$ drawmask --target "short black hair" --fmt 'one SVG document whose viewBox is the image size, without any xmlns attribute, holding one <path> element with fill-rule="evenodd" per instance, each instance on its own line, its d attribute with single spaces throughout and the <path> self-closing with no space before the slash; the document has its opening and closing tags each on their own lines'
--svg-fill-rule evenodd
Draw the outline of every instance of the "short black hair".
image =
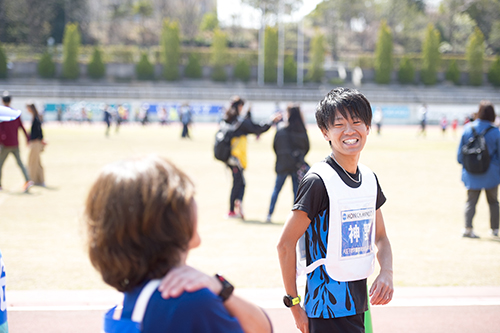
<svg viewBox="0 0 500 333">
<path fill-rule="evenodd" d="M 2 95 L 2 101 L 7 104 L 11 102 L 11 97 L 9 92 L 8 91 L 4 91 Z"/>
<path fill-rule="evenodd" d="M 357 90 L 341 87 L 332 90 L 318 103 L 315 114 L 318 127 L 322 130 L 327 130 L 329 126 L 334 124 L 337 112 L 341 114 L 344 118 L 353 117 L 359 118 L 362 121 L 368 126 L 371 126 L 372 114 L 371 106 L 366 97 Z"/>
</svg>

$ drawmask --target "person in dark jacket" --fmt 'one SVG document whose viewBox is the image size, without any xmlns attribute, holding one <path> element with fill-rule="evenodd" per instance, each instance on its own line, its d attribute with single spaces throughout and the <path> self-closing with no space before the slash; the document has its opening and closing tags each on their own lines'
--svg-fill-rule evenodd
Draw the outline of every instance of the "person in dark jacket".
<svg viewBox="0 0 500 333">
<path fill-rule="evenodd" d="M 473 135 L 472 127 L 477 133 L 481 133 L 491 127 L 484 136 L 488 150 L 491 159 L 490 164 L 486 172 L 482 174 L 475 174 L 468 172 L 464 167 L 462 171 L 462 180 L 467 190 L 467 200 L 465 208 L 465 229 L 463 233 L 463 237 L 472 238 L 480 238 L 473 230 L 473 226 L 472 221 L 475 214 L 477 201 L 482 190 L 485 190 L 490 212 L 490 231 L 491 235 L 497 237 L 499 230 L 499 215 L 498 186 L 500 183 L 500 131 L 492 125 L 496 118 L 494 108 L 492 103 L 488 101 L 481 101 L 479 107 L 476 120 L 466 126 L 458 148 L 457 159 L 460 164 L 463 164 L 463 156 L 462 147 Z"/>
<path fill-rule="evenodd" d="M 271 217 L 274 211 L 276 202 L 279 194 L 285 181 L 289 175 L 292 179 L 294 198 L 295 200 L 299 184 L 299 178 L 297 172 L 305 163 L 304 159 L 310 147 L 307 133 L 299 105 L 290 104 L 287 108 L 287 121 L 279 124 L 274 140 L 273 147 L 276 154 L 276 163 L 275 170 L 277 174 L 275 185 L 272 195 L 268 214 L 266 222 L 271 222 Z"/>
<path fill-rule="evenodd" d="M 32 103 L 27 105 L 27 109 L 33 116 L 29 143 L 30 147 L 30 152 L 28 162 L 28 167 L 29 173 L 35 185 L 41 186 L 45 186 L 44 171 L 42 166 L 40 157 L 41 153 L 44 149 L 45 143 L 43 139 L 43 134 L 40 117 L 35 105 Z"/>
<path fill-rule="evenodd" d="M 231 106 L 226 111 L 223 120 L 227 123 L 233 125 L 238 124 L 231 140 L 231 155 L 227 163 L 232 172 L 233 180 L 233 184 L 230 196 L 230 208 L 227 218 L 244 218 L 242 204 L 245 188 L 245 180 L 243 175 L 243 171 L 247 165 L 247 134 L 254 134 L 258 135 L 269 130 L 270 127 L 281 119 L 281 115 L 273 115 L 270 121 L 259 124 L 254 123 L 250 117 L 241 117 L 240 114 L 243 108 L 244 100 L 237 96 L 232 98 Z"/>
</svg>

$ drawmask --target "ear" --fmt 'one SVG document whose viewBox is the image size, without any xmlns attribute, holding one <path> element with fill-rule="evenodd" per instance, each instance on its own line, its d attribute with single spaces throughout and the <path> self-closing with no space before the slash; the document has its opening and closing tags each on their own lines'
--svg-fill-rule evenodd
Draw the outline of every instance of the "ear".
<svg viewBox="0 0 500 333">
<path fill-rule="evenodd" d="M 367 126 L 367 135 L 369 135 L 371 127 L 369 126 Z"/>
<path fill-rule="evenodd" d="M 330 139 L 328 135 L 328 130 L 326 129 L 321 129 L 321 132 L 323 136 L 326 141 L 330 141 Z"/>
</svg>

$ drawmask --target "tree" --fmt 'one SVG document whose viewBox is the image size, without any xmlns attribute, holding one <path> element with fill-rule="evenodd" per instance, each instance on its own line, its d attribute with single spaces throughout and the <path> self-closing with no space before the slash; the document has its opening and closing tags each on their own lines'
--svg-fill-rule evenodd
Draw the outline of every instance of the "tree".
<svg viewBox="0 0 500 333">
<path fill-rule="evenodd" d="M 311 39 L 310 58 L 310 66 L 309 70 L 307 74 L 307 80 L 314 82 L 321 82 L 324 76 L 324 68 L 323 68 L 326 49 L 324 43 L 324 35 L 320 33 L 316 32 L 315 36 Z"/>
<path fill-rule="evenodd" d="M 89 63 L 87 66 L 87 73 L 89 77 L 95 79 L 99 79 L 104 77 L 106 73 L 106 67 L 102 59 L 102 53 L 98 47 L 96 46 L 94 49 L 91 61 Z"/>
<path fill-rule="evenodd" d="M 358 47 L 366 47 L 367 39 L 372 39 L 367 36 L 367 32 L 372 30 L 364 28 L 369 28 L 373 22 L 379 20 L 375 13 L 375 4 L 373 0 L 324 0 L 318 4 L 314 10 L 306 17 L 312 21 L 313 26 L 326 30 L 325 37 L 329 52 L 334 60 L 338 60 L 339 52 L 345 50 Z M 361 27 L 356 29 L 350 24 L 355 21 L 361 23 Z"/>
<path fill-rule="evenodd" d="M 466 57 L 468 65 L 469 73 L 469 83 L 475 86 L 482 85 L 483 79 L 483 68 L 485 48 L 484 41 L 484 36 L 480 29 L 476 27 L 474 31 L 469 38 L 467 45 L 466 52 Z"/>
<path fill-rule="evenodd" d="M 204 15 L 201 22 L 200 27 L 200 31 L 212 31 L 216 30 L 219 26 L 219 22 L 218 20 L 217 13 L 215 12 L 209 12 Z"/>
<path fill-rule="evenodd" d="M 7 58 L 2 44 L 0 42 L 0 78 L 6 78 L 7 76 Z"/>
<path fill-rule="evenodd" d="M 475 24 L 468 14 L 463 12 L 464 4 L 464 0 L 442 0 L 439 6 L 439 15 L 436 22 L 436 27 L 441 33 L 442 40 L 449 44 L 450 50 L 455 53 L 465 51 L 465 41 L 472 31 Z"/>
<path fill-rule="evenodd" d="M 37 0 L 16 0 L 14 1 L 1 1 L 0 12 L 4 12 L 4 16 L 1 18 L 5 28 L 0 33 L 2 40 L 14 43 L 27 43 L 33 45 L 45 45 L 47 39 L 50 35 L 51 26 L 49 22 L 54 18 L 54 7 L 57 0 L 47 0 L 43 1 Z"/>
<path fill-rule="evenodd" d="M 249 62 L 243 58 L 240 58 L 236 64 L 236 65 L 234 69 L 234 77 L 244 82 L 248 82 L 250 78 L 251 75 Z"/>
<path fill-rule="evenodd" d="M 297 80 L 297 65 L 293 57 L 289 55 L 285 57 L 284 66 L 284 81 L 287 82 L 296 82 Z"/>
<path fill-rule="evenodd" d="M 392 37 L 394 45 L 398 45 L 402 46 L 405 52 L 420 52 L 422 44 L 422 32 L 429 22 L 429 18 L 425 15 L 424 6 L 417 1 L 409 0 L 387 0 L 389 1 L 379 2 L 381 6 L 382 16 L 385 19 L 392 32 Z"/>
<path fill-rule="evenodd" d="M 438 30 L 430 23 L 427 28 L 425 39 L 423 45 L 422 63 L 421 74 L 421 78 L 422 82 L 426 85 L 434 85 L 437 81 L 437 73 L 439 64 L 441 59 L 439 50 L 440 38 L 440 34 Z"/>
<path fill-rule="evenodd" d="M 199 58 L 196 54 L 192 53 L 191 52 L 188 59 L 188 63 L 184 71 L 184 76 L 190 78 L 194 78 L 194 79 L 203 77 L 202 76 L 202 67 L 200 63 Z"/>
<path fill-rule="evenodd" d="M 375 62 L 374 66 L 375 72 L 375 82 L 382 84 L 387 84 L 391 81 L 391 77 L 393 66 L 393 59 L 392 50 L 393 48 L 392 33 L 385 20 L 382 20 L 378 36 L 378 40 L 376 45 L 375 54 Z"/>
<path fill-rule="evenodd" d="M 270 27 L 266 27 L 264 41 L 265 41 L 264 46 L 264 82 L 269 83 L 275 83 L 277 80 L 277 72 L 278 50 L 278 29 Z"/>
<path fill-rule="evenodd" d="M 74 23 L 68 23 L 66 26 L 63 39 L 63 57 L 62 74 L 63 78 L 68 79 L 77 79 L 80 74 L 80 69 L 78 61 L 79 51 L 81 40 L 80 34 L 78 30 L 78 25 Z"/>
<path fill-rule="evenodd" d="M 398 73 L 398 79 L 400 83 L 405 84 L 409 84 L 414 83 L 415 79 L 415 69 L 412 60 L 406 56 L 404 56 L 401 60 Z"/>
<path fill-rule="evenodd" d="M 62 42 L 66 24 L 69 22 L 77 23 L 81 34 L 82 34 L 82 40 L 86 41 L 93 40 L 89 28 L 91 17 L 92 17 L 89 10 L 91 7 L 88 0 L 49 0 L 47 1 L 44 0 L 39 2 L 45 6 L 52 1 L 53 1 L 55 6 L 51 9 L 54 15 L 52 20 L 48 21 L 48 25 L 51 29 L 50 34 L 55 40 L 55 43 L 58 44 Z M 30 16 L 43 16 L 43 14 L 35 10 Z"/>
<path fill-rule="evenodd" d="M 173 22 L 165 19 L 163 26 L 160 45 L 162 54 L 163 71 L 163 75 L 167 80 L 172 81 L 179 79 L 180 48 L 179 26 L 177 22 Z"/>
<path fill-rule="evenodd" d="M 500 56 L 497 56 L 495 61 L 492 64 L 488 72 L 488 79 L 490 83 L 496 87 L 500 87 Z"/>
<path fill-rule="evenodd" d="M 153 14 L 153 7 L 149 1 L 147 0 L 140 0 L 134 4 L 133 11 L 134 15 L 138 15 L 140 17 L 141 25 L 141 45 L 145 45 L 145 33 L 146 35 L 145 19 L 151 17 Z"/>
<path fill-rule="evenodd" d="M 446 81 L 447 80 L 454 83 L 455 85 L 459 85 L 460 81 L 461 73 L 457 63 L 456 59 L 452 59 L 445 74 Z"/>
<path fill-rule="evenodd" d="M 54 78 L 55 76 L 56 71 L 55 64 L 52 58 L 52 54 L 48 51 L 46 51 L 42 56 L 39 61 L 37 66 L 37 70 L 40 77 L 45 78 Z"/>
<path fill-rule="evenodd" d="M 467 1 L 464 3 L 465 11 L 474 22 L 483 34 L 483 38 L 488 44 L 492 30 L 495 22 L 500 21 L 500 0 L 475 0 L 473 1 Z"/>
<path fill-rule="evenodd" d="M 136 74 L 138 79 L 141 80 L 150 80 L 154 79 L 154 68 L 153 64 L 149 61 L 147 53 L 143 52 L 140 61 L 137 63 L 136 68 Z"/>
<path fill-rule="evenodd" d="M 211 62 L 212 66 L 212 79 L 216 81 L 226 81 L 227 77 L 226 75 L 225 68 L 227 57 L 227 39 L 226 34 L 221 31 L 218 28 L 214 33 L 212 47 L 211 46 L 212 56 Z"/>
</svg>

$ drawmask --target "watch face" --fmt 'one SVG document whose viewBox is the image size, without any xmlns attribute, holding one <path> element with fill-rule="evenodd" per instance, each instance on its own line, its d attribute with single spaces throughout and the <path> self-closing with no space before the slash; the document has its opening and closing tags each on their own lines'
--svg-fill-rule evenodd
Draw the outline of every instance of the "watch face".
<svg viewBox="0 0 500 333">
<path fill-rule="evenodd" d="M 283 301 L 285 305 L 285 306 L 290 307 L 292 306 L 292 300 L 291 296 L 286 295 L 283 297 Z"/>
</svg>

